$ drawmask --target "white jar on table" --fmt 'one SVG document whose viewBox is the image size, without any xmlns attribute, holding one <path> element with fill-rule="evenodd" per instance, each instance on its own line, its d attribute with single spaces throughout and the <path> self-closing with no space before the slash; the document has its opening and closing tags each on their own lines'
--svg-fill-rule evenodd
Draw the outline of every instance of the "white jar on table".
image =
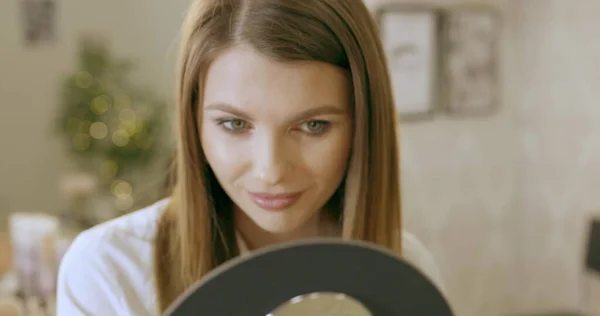
<svg viewBox="0 0 600 316">
<path fill-rule="evenodd" d="M 48 214 L 38 213 L 19 212 L 11 214 L 9 221 L 9 230 L 13 253 L 13 265 L 19 284 L 19 293 L 25 296 L 36 296 L 41 297 L 52 296 L 55 289 L 55 281 L 57 269 L 57 265 L 55 245 L 58 237 L 60 224 L 57 218 Z"/>
</svg>

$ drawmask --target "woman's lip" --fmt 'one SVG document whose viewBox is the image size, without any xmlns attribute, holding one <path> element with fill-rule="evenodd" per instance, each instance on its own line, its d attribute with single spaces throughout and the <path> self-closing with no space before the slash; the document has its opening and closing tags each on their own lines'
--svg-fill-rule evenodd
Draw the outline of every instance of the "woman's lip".
<svg viewBox="0 0 600 316">
<path fill-rule="evenodd" d="M 249 195 L 252 201 L 258 206 L 263 209 L 271 211 L 277 211 L 286 209 L 290 207 L 298 201 L 303 192 L 289 193 L 284 193 L 276 194 L 256 192 L 249 192 Z"/>
</svg>

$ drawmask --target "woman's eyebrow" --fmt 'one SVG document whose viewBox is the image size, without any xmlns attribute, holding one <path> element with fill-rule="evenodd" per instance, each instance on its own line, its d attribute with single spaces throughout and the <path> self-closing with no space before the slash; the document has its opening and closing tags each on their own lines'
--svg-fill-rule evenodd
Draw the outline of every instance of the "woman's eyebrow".
<svg viewBox="0 0 600 316">
<path fill-rule="evenodd" d="M 343 115 L 347 113 L 347 111 L 344 107 L 333 105 L 322 105 L 317 107 L 311 108 L 301 112 L 294 116 L 293 121 L 300 121 L 308 119 L 315 116 L 322 115 Z"/>
<path fill-rule="evenodd" d="M 322 115 L 343 115 L 347 113 L 347 111 L 344 107 L 340 106 L 332 105 L 321 105 L 311 108 L 307 109 L 298 113 L 294 115 L 290 121 L 299 121 L 308 119 L 315 116 Z M 251 120 L 252 116 L 249 114 L 232 105 L 226 103 L 220 102 L 216 102 L 208 105 L 204 107 L 204 111 L 219 111 L 229 113 L 234 115 L 242 119 Z"/>
<path fill-rule="evenodd" d="M 225 112 L 229 113 L 246 120 L 251 120 L 251 116 L 248 114 L 237 108 L 236 107 L 226 103 L 219 102 L 217 103 L 213 103 L 208 105 L 204 107 L 204 111 L 218 111 Z"/>
</svg>

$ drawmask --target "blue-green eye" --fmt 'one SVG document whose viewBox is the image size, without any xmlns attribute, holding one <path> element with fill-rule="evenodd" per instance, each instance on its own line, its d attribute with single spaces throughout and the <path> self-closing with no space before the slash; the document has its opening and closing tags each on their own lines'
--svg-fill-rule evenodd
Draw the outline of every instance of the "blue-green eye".
<svg viewBox="0 0 600 316">
<path fill-rule="evenodd" d="M 239 119 L 229 119 L 225 120 L 222 120 L 218 123 L 222 126 L 227 130 L 231 132 L 235 132 L 236 133 L 241 132 L 247 129 L 247 125 L 248 125 L 246 121 Z"/>
<path fill-rule="evenodd" d="M 306 132 L 312 134 L 322 134 L 327 131 L 328 127 L 330 126 L 330 122 L 318 120 L 311 120 L 313 121 L 308 121 L 303 123 L 301 129 Z"/>
</svg>

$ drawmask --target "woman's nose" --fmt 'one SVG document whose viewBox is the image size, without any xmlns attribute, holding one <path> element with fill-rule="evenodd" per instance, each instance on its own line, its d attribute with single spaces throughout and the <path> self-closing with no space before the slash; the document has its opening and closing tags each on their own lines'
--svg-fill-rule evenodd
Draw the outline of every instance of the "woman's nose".
<svg viewBox="0 0 600 316">
<path fill-rule="evenodd" d="M 254 156 L 253 167 L 253 176 L 263 184 L 271 186 L 281 183 L 285 177 L 289 167 L 288 158 L 283 141 L 277 139 L 277 137 L 270 136 L 268 137 L 264 137 L 257 146 Z"/>
</svg>

